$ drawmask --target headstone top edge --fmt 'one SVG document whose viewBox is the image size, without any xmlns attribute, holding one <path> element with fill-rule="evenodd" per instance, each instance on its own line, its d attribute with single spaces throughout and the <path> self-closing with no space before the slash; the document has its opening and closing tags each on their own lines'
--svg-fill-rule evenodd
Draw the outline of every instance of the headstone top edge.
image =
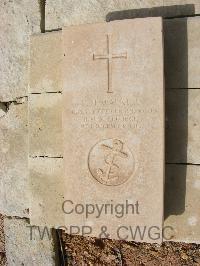
<svg viewBox="0 0 200 266">
<path fill-rule="evenodd" d="M 88 23 L 80 24 L 75 24 L 64 26 L 62 27 L 62 31 L 63 31 L 74 28 L 88 27 L 93 26 L 93 27 L 98 26 L 100 26 L 106 24 L 111 25 L 115 25 L 119 23 L 121 24 L 124 23 L 130 23 L 130 24 L 136 21 L 145 21 L 149 22 L 150 20 L 155 21 L 161 22 L 162 23 L 163 18 L 161 17 L 147 17 L 145 18 L 138 18 L 130 19 L 116 20 L 108 22 L 104 21 L 105 22 Z"/>
</svg>

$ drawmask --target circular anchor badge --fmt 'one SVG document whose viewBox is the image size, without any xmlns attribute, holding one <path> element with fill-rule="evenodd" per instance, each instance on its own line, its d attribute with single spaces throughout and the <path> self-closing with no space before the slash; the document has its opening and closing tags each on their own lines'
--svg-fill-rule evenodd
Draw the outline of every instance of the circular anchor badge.
<svg viewBox="0 0 200 266">
<path fill-rule="evenodd" d="M 102 184 L 110 186 L 114 186 L 119 185 L 127 181 L 132 174 L 134 170 L 135 166 L 135 162 L 132 153 L 124 143 L 124 142 L 118 139 L 107 139 L 99 142 L 91 148 L 88 158 L 88 165 L 90 172 L 95 179 Z"/>
</svg>

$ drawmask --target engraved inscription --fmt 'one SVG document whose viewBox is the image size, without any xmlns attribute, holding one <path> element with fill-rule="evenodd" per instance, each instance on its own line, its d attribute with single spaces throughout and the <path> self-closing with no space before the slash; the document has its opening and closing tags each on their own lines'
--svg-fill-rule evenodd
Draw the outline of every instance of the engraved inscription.
<svg viewBox="0 0 200 266">
<path fill-rule="evenodd" d="M 154 114 L 158 111 L 156 107 L 152 105 L 143 107 L 140 101 L 139 97 L 130 98 L 117 96 L 111 99 L 103 98 L 99 97 L 93 99 L 89 94 L 81 100 L 77 98 L 73 101 L 73 105 L 70 110 L 76 127 L 80 128 L 85 129 L 115 128 L 137 130 L 141 130 L 142 126 L 142 117 L 149 113 L 151 113 L 153 120 Z M 155 125 L 150 118 L 144 125 L 148 126 L 152 128 Z"/>
<path fill-rule="evenodd" d="M 112 86 L 112 63 L 113 59 L 120 58 L 127 58 L 127 52 L 125 52 L 117 54 L 113 54 L 112 51 L 112 44 L 111 35 L 108 35 L 107 33 L 107 54 L 101 55 L 97 55 L 93 54 L 93 60 L 101 59 L 105 59 L 107 60 L 108 74 L 108 86 L 107 93 L 113 93 Z"/>
<path fill-rule="evenodd" d="M 121 140 L 117 139 L 108 139 L 99 142 L 90 150 L 88 159 L 88 163 L 89 169 L 93 177 L 102 184 L 111 186 L 119 185 L 127 181 L 132 174 L 135 168 L 135 162 L 133 156 L 131 152 Z"/>
</svg>

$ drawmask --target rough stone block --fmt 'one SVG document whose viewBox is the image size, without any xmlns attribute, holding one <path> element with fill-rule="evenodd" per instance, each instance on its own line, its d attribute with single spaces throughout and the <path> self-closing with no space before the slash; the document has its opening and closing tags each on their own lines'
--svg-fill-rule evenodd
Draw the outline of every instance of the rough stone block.
<svg viewBox="0 0 200 266">
<path fill-rule="evenodd" d="M 1 47 L 0 52 L 0 70 L 1 74 L 0 91 L 0 101 L 10 101 L 18 97 L 26 96 L 28 89 L 28 70 L 29 48 L 29 37 L 32 33 L 36 32 L 40 32 L 40 18 L 39 3 L 37 0 L 31 1 L 10 1 L 6 0 L 0 2 L 1 31 L 0 40 Z"/>
<path fill-rule="evenodd" d="M 49 32 L 51 33 L 40 34 L 31 36 L 30 61 L 30 81 L 29 92 L 33 93 L 46 92 L 56 92 L 62 90 L 61 86 L 62 82 L 61 77 L 61 55 L 62 51 L 61 46 L 61 36 L 60 32 Z"/>
<path fill-rule="evenodd" d="M 165 202 L 165 226 L 171 226 L 173 230 L 166 229 L 166 237 L 172 241 L 176 241 L 194 243 L 200 243 L 200 231 L 199 227 L 200 215 L 200 210 L 199 206 L 200 198 L 200 167 L 192 165 L 167 165 L 166 172 Z"/>
<path fill-rule="evenodd" d="M 199 47 L 200 37 L 200 20 L 199 16 L 194 18 L 185 18 L 165 20 L 164 23 L 164 32 L 165 54 L 165 74 L 166 88 L 200 88 L 200 51 Z"/>
<path fill-rule="evenodd" d="M 62 27 L 63 26 L 88 23 L 102 22 L 106 20 L 106 19 L 110 20 L 127 18 L 155 16 L 159 16 L 170 17 L 191 15 L 195 14 L 200 13 L 200 4 L 198 0 L 174 0 L 170 1 L 166 0 L 143 0 L 137 1 L 125 0 L 105 0 L 101 1 L 95 0 L 88 1 L 74 0 L 64 1 L 60 0 L 55 2 L 51 0 L 46 2 L 46 29 L 50 30 Z M 136 11 L 135 9 L 142 9 Z"/>
<path fill-rule="evenodd" d="M 113 0 L 109 1 L 108 0 L 100 1 L 97 0 L 87 1 L 76 0 L 64 1 L 59 0 L 58 4 L 53 1 L 47 1 L 46 10 L 46 25 L 47 29 L 52 29 L 59 28 L 63 26 L 74 25 L 89 23 L 104 22 L 106 19 L 106 15 L 111 12 L 116 11 L 120 11 L 129 9 L 148 8 L 158 6 L 162 6 L 162 0 L 158 0 L 136 1 L 126 0 L 128 1 L 117 1 Z"/>
<path fill-rule="evenodd" d="M 29 176 L 31 188 L 30 205 L 31 205 L 30 212 L 30 220 L 31 224 L 36 225 L 43 225 L 59 226 L 64 225 L 64 211 L 62 216 L 62 205 L 64 198 L 65 184 L 63 174 L 63 158 L 29 158 Z"/>
<path fill-rule="evenodd" d="M 57 157 L 62 156 L 62 93 L 47 93 L 45 94 L 31 94 L 29 98 L 29 155 L 33 157 L 36 156 L 48 156 Z"/>
<path fill-rule="evenodd" d="M 7 261 L 9 266 L 23 265 L 36 266 L 40 265 L 45 266 L 51 266 L 55 265 L 55 257 L 53 241 L 52 236 L 49 229 L 49 236 L 46 230 L 43 236 L 44 228 L 40 228 L 40 232 L 38 227 L 32 228 L 32 233 L 29 223 L 24 219 L 6 218 L 4 219 L 5 239 L 5 245 Z"/>
<path fill-rule="evenodd" d="M 167 117 L 166 126 L 166 161 L 169 163 L 189 163 L 200 164 L 200 109 L 200 90 L 198 89 L 183 90 L 177 89 L 166 90 L 166 119 Z"/>
<path fill-rule="evenodd" d="M 27 99 L 23 97 L 24 103 L 20 104 L 16 102 L 12 102 L 9 107 L 4 116 L 0 118 L 0 147 L 1 151 L 0 156 L 1 165 L 0 170 L 0 193 L 1 197 L 0 204 L 0 213 L 10 216 L 28 217 L 29 199 L 28 171 L 28 130 L 27 126 L 28 120 L 27 113 L 28 115 Z"/>
</svg>

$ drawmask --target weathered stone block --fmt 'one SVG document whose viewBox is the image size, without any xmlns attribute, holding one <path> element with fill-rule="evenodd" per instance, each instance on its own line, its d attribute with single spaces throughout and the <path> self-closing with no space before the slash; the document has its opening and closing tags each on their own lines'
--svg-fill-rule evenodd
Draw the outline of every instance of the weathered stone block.
<svg viewBox="0 0 200 266">
<path fill-rule="evenodd" d="M 29 158 L 29 178 L 31 187 L 30 202 L 31 207 L 30 216 L 30 220 L 31 224 L 36 225 L 43 225 L 59 226 L 64 225 L 64 212 L 62 212 L 62 206 L 64 199 L 65 184 L 64 180 L 63 171 L 63 158 Z"/>
<path fill-rule="evenodd" d="M 36 266 L 40 265 L 47 266 L 55 265 L 55 257 L 53 241 L 52 236 L 49 229 L 49 236 L 47 233 L 47 229 L 44 233 L 44 228 L 40 228 L 36 227 L 31 229 L 29 224 L 26 219 L 5 218 L 4 221 L 5 241 L 5 245 L 7 261 L 9 266 L 24 265 Z"/>
<path fill-rule="evenodd" d="M 29 92 L 32 93 L 37 92 L 35 93 L 44 92 L 56 92 L 62 90 L 61 86 L 62 82 L 61 75 L 61 55 L 62 51 L 61 46 L 61 36 L 60 32 L 52 32 L 50 33 L 40 34 L 31 36 L 31 43 L 30 54 L 31 58 L 30 63 L 30 81 Z"/>
<path fill-rule="evenodd" d="M 53 1 L 47 2 L 46 9 L 46 25 L 47 29 L 52 29 L 59 28 L 63 26 L 76 25 L 80 24 L 91 23 L 104 22 L 106 19 L 106 17 L 110 12 L 126 10 L 130 9 L 149 8 L 158 6 L 162 6 L 163 1 L 161 0 L 155 1 L 157 0 L 137 1 L 117 1 L 113 0 L 109 1 L 107 0 L 101 1 L 93 0 L 91 1 L 71 0 L 69 1 L 59 1 L 58 4 Z"/>
<path fill-rule="evenodd" d="M 32 33 L 36 32 L 40 32 L 40 20 L 39 3 L 37 0 L 31 1 L 10 1 L 6 0 L 0 2 L 1 31 L 0 40 L 1 47 L 0 52 L 0 70 L 1 74 L 0 91 L 0 101 L 10 101 L 18 97 L 25 96 L 27 95 L 28 81 L 28 70 L 29 48 L 29 37 Z"/>
<path fill-rule="evenodd" d="M 192 165 L 167 165 L 166 172 L 165 202 L 165 217 L 166 219 L 164 225 L 167 226 L 171 226 L 172 230 L 166 228 L 166 238 L 171 239 L 171 241 L 176 241 L 193 243 L 200 243 L 200 231 L 199 227 L 200 215 L 200 210 L 199 206 L 200 198 L 200 167 Z"/>
<path fill-rule="evenodd" d="M 165 54 L 165 76 L 166 88 L 200 88 L 200 51 L 199 47 L 200 37 L 200 20 L 199 16 L 194 18 L 185 18 L 165 20 L 164 23 L 164 32 Z"/>
<path fill-rule="evenodd" d="M 198 89 L 183 90 L 177 89 L 166 90 L 166 119 L 167 117 L 166 126 L 166 161 L 170 163 L 192 163 L 199 164 L 200 162 L 200 108 L 199 110 L 200 102 L 200 90 Z"/>
<path fill-rule="evenodd" d="M 27 125 L 28 121 L 28 117 L 27 99 L 23 97 L 24 103 L 20 104 L 14 102 L 9 105 L 9 108 L 3 117 L 0 118 L 0 145 L 1 149 L 0 158 L 1 163 L 0 172 L 0 193 L 1 197 L 0 204 L 0 213 L 10 216 L 28 217 L 29 199 L 28 170 L 28 130 Z"/>
<path fill-rule="evenodd" d="M 33 157 L 36 156 L 50 156 L 57 157 L 62 156 L 62 93 L 47 93 L 45 94 L 31 94 L 29 98 L 29 155 Z"/>
<path fill-rule="evenodd" d="M 146 0 L 134 1 L 128 0 L 124 1 L 122 0 L 114 1 L 116 0 L 107 1 L 109 0 L 100 1 L 96 0 L 86 1 L 76 0 L 64 1 L 60 0 L 55 2 L 51 0 L 46 2 L 46 29 L 50 30 L 63 27 L 61 26 L 75 25 L 87 23 L 103 22 L 107 19 L 118 19 L 139 17 L 158 16 L 170 17 L 191 15 L 200 13 L 200 4 L 198 0 L 187 0 L 183 1 L 179 0 L 174 0 L 170 1 L 166 0 Z M 141 10 L 145 8 L 150 10 Z M 136 11 L 134 9 L 142 9 Z"/>
</svg>

